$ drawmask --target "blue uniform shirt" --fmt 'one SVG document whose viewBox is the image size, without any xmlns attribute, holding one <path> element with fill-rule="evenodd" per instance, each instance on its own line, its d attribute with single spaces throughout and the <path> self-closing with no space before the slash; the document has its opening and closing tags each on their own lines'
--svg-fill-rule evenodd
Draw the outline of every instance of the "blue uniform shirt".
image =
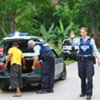
<svg viewBox="0 0 100 100">
<path fill-rule="evenodd" d="M 37 45 L 35 45 L 33 49 L 34 53 L 34 56 L 36 56 L 40 55 L 41 46 Z"/>
<path fill-rule="evenodd" d="M 98 51 L 95 43 L 93 39 L 91 39 L 90 44 L 91 46 L 92 44 L 93 49 L 93 53 L 95 57 L 100 58 L 100 55 Z M 74 39 L 69 42 L 73 45 L 75 45 L 80 46 L 80 38 L 78 39 Z M 83 42 L 86 43 L 87 39 L 91 37 L 86 37 L 86 39 L 83 39 Z M 83 55 L 86 56 L 88 55 Z"/>
<path fill-rule="evenodd" d="M 46 44 L 37 43 L 37 45 L 35 45 L 33 49 L 34 53 L 34 56 L 38 56 L 45 52 L 46 53 L 50 52 L 50 48 L 48 44 L 44 43 Z M 40 46 L 44 45 L 43 46 L 43 47 Z M 44 50 L 44 48 L 45 48 L 45 49 Z"/>
</svg>

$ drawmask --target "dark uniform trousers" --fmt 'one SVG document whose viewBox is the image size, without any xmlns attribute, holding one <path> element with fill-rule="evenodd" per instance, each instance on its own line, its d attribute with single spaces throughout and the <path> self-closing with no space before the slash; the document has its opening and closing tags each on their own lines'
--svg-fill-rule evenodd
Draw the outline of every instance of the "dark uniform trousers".
<svg viewBox="0 0 100 100">
<path fill-rule="evenodd" d="M 22 80 L 22 73 L 21 66 L 16 64 L 13 64 L 10 68 L 10 84 L 12 89 L 14 89 L 18 87 L 21 88 L 23 87 Z"/>
<path fill-rule="evenodd" d="M 54 73 L 55 69 L 54 64 L 54 58 L 52 57 L 48 57 L 48 59 L 43 61 L 43 65 L 41 71 L 41 89 L 45 90 L 48 89 L 53 89 L 54 83 L 54 75 L 55 71 Z"/>
<path fill-rule="evenodd" d="M 82 93 L 87 95 L 92 96 L 92 91 L 93 93 L 92 89 L 93 91 L 93 82 L 94 68 L 93 61 L 88 59 L 89 60 L 85 60 L 81 61 L 83 60 L 78 60 L 78 73 L 81 80 L 81 91 Z"/>
</svg>

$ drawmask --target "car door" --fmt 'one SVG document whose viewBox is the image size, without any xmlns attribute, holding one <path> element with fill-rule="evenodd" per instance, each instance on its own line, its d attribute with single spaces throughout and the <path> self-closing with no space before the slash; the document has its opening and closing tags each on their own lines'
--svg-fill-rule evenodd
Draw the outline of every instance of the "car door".
<svg viewBox="0 0 100 100">
<path fill-rule="evenodd" d="M 53 50 L 52 50 L 55 60 L 55 77 L 59 75 L 63 70 L 64 62 L 63 64 L 63 59 L 57 55 L 55 51 Z"/>
</svg>

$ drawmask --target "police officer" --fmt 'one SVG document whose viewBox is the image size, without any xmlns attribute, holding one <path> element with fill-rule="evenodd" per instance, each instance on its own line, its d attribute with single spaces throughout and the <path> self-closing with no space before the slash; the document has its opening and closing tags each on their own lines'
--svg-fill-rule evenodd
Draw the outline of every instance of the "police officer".
<svg viewBox="0 0 100 100">
<path fill-rule="evenodd" d="M 78 62 L 78 74 L 81 80 L 81 92 L 80 97 L 82 97 L 86 95 L 86 100 L 91 100 L 91 99 L 93 92 L 93 82 L 94 68 L 93 61 L 94 63 L 94 58 L 93 53 L 96 55 L 94 56 L 98 58 L 98 62 L 100 65 L 100 56 L 96 47 L 94 40 L 87 36 L 88 31 L 87 28 L 83 27 L 80 29 L 81 39 L 80 37 L 78 41 L 78 39 L 76 40 L 74 39 L 75 35 L 74 33 L 70 33 L 70 38 L 71 38 L 70 40 L 72 44 L 79 46 L 79 52 L 77 56 Z"/>
<path fill-rule="evenodd" d="M 33 71 L 34 70 L 36 65 L 38 62 L 38 60 L 42 60 L 43 61 L 43 65 L 41 69 L 41 90 L 36 93 L 53 93 L 54 79 L 54 73 L 55 69 L 54 64 L 54 58 L 51 50 L 48 44 L 47 44 L 40 42 L 36 42 L 33 40 L 29 40 L 28 42 L 28 46 L 29 48 L 33 48 L 34 54 L 35 55 L 32 67 Z"/>
</svg>

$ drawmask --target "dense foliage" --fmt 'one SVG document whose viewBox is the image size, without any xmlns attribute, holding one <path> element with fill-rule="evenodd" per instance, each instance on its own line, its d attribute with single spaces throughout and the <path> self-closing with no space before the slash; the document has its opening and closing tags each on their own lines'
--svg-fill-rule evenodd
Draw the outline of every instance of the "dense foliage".
<svg viewBox="0 0 100 100">
<path fill-rule="evenodd" d="M 100 8 L 99 3 L 100 5 L 100 0 L 0 0 L 0 37 L 7 36 L 9 32 L 19 31 L 23 32 L 27 32 L 31 35 L 34 35 L 42 37 L 45 41 L 56 43 L 58 43 L 64 39 L 64 38 L 68 38 L 69 34 L 69 33 L 71 30 L 75 31 L 76 34 L 79 35 L 79 31 L 80 27 L 84 26 L 88 28 L 91 35 L 91 33 L 98 34 L 99 36 L 100 30 Z"/>
</svg>

